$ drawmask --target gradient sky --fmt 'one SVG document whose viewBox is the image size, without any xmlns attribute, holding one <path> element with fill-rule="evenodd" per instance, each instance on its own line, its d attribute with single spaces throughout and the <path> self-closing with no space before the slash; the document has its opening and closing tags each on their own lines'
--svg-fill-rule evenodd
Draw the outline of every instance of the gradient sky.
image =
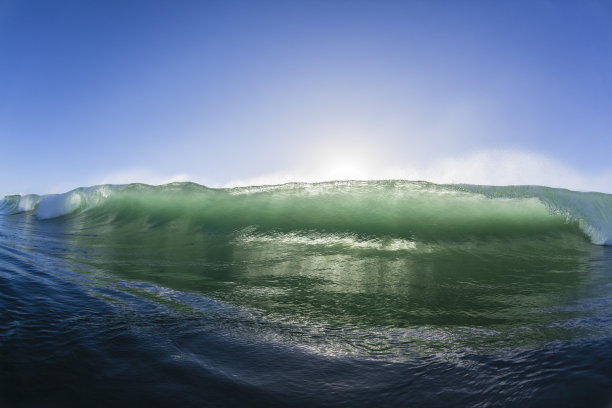
<svg viewBox="0 0 612 408">
<path fill-rule="evenodd" d="M 612 191 L 612 3 L 601 1 L 301 1 L 60 1 L 0 0 L 0 193 L 61 192 L 78 186 L 139 181 L 157 184 L 175 180 L 191 180 L 211 186 L 350 178 L 412 178 L 443 182 L 466 182 L 496 184 L 546 184 L 584 190 Z"/>
</svg>

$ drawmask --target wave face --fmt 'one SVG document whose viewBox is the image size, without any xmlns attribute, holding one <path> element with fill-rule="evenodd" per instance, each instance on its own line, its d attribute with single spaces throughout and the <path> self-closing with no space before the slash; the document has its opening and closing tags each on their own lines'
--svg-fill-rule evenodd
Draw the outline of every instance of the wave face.
<svg viewBox="0 0 612 408">
<path fill-rule="evenodd" d="M 298 183 L 285 185 L 226 189 L 212 189 L 192 183 L 174 183 L 162 186 L 136 184 L 116 186 L 108 185 L 76 189 L 65 194 L 12 196 L 5 197 L 0 207 L 5 213 L 32 212 L 41 220 L 65 216 L 87 218 L 89 222 L 122 223 L 146 222 L 151 226 L 172 222 L 192 223 L 194 227 L 230 230 L 248 227 L 262 233 L 300 232 L 318 231 L 326 233 L 385 239 L 393 236 L 423 243 L 481 238 L 577 232 L 576 225 L 595 244 L 612 245 L 612 195 L 600 193 L 586 193 L 536 186 L 510 186 L 438 185 L 422 182 L 383 181 L 375 182 L 348 181 L 311 184 Z"/>
<path fill-rule="evenodd" d="M 0 386 L 0 406 L 62 406 L 89 401 L 95 394 L 111 405 L 176 405 L 327 406 L 559 406 L 605 406 L 612 398 L 612 332 L 612 195 L 532 186 L 499 187 L 399 181 L 339 182 L 213 189 L 191 183 L 151 186 L 139 184 L 93 186 L 55 195 L 6 196 L 0 203 L 0 308 Z M 69 393 L 63 394 L 64 384 L 72 384 Z"/>
</svg>

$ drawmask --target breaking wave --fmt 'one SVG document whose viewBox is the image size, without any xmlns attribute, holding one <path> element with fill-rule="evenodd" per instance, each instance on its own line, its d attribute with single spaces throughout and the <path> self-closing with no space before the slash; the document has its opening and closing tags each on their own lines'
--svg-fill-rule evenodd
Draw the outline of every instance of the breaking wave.
<svg viewBox="0 0 612 408">
<path fill-rule="evenodd" d="M 440 185 L 424 182 L 392 181 L 338 181 L 322 183 L 294 183 L 272 186 L 256 186 L 225 189 L 213 189 L 193 183 L 175 183 L 159 186 L 139 184 L 81 187 L 63 194 L 7 196 L 0 202 L 0 209 L 4 214 L 31 213 L 41 220 L 62 217 L 81 219 L 86 225 L 139 223 L 149 229 L 169 222 L 190 225 L 195 228 L 238 231 L 250 240 L 284 237 L 285 241 L 311 245 L 341 245 L 355 247 L 386 249 L 392 248 L 411 249 L 418 243 L 446 242 L 480 238 L 549 235 L 558 232 L 584 234 L 596 245 L 612 245 L 612 194 L 588 193 L 538 186 L 510 186 Z"/>
</svg>

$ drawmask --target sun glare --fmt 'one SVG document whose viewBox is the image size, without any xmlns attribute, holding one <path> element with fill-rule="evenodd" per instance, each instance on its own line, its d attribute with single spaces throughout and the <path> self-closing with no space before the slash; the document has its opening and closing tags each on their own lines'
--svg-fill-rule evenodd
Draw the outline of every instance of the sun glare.
<svg viewBox="0 0 612 408">
<path fill-rule="evenodd" d="M 312 150 L 306 153 L 303 167 L 305 174 L 311 174 L 316 181 L 346 180 L 351 179 L 367 180 L 375 177 L 376 170 L 380 167 L 380 147 L 376 147 L 367 141 L 373 138 L 338 136 L 337 134 L 320 143 Z"/>
<path fill-rule="evenodd" d="M 363 162 L 349 159 L 345 159 L 336 162 L 323 169 L 324 177 L 330 180 L 364 179 L 368 179 L 370 175 Z"/>
</svg>

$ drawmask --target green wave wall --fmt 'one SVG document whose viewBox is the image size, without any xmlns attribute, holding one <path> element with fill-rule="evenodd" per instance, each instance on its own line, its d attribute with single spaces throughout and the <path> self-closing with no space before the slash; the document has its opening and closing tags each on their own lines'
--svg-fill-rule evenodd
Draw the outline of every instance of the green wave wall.
<svg viewBox="0 0 612 408">
<path fill-rule="evenodd" d="M 470 239 L 505 238 L 563 233 L 583 234 L 596 244 L 609 244 L 612 231 L 612 196 L 606 194 L 573 192 L 568 190 L 529 186 L 506 187 L 456 185 L 438 185 L 422 182 L 388 181 L 363 182 L 346 181 L 314 184 L 294 184 L 226 189 L 212 189 L 192 183 L 177 183 L 161 186 L 150 186 L 139 184 L 82 188 L 60 195 L 36 196 L 11 196 L 4 199 L 4 212 L 33 212 L 38 218 L 77 217 L 91 226 L 108 224 L 119 225 L 130 224 L 135 228 L 155 228 L 168 223 L 190 224 L 194 228 L 225 231 L 247 228 L 257 234 L 299 233 L 346 234 L 363 239 L 399 238 L 423 243 L 460 241 Z"/>
</svg>

